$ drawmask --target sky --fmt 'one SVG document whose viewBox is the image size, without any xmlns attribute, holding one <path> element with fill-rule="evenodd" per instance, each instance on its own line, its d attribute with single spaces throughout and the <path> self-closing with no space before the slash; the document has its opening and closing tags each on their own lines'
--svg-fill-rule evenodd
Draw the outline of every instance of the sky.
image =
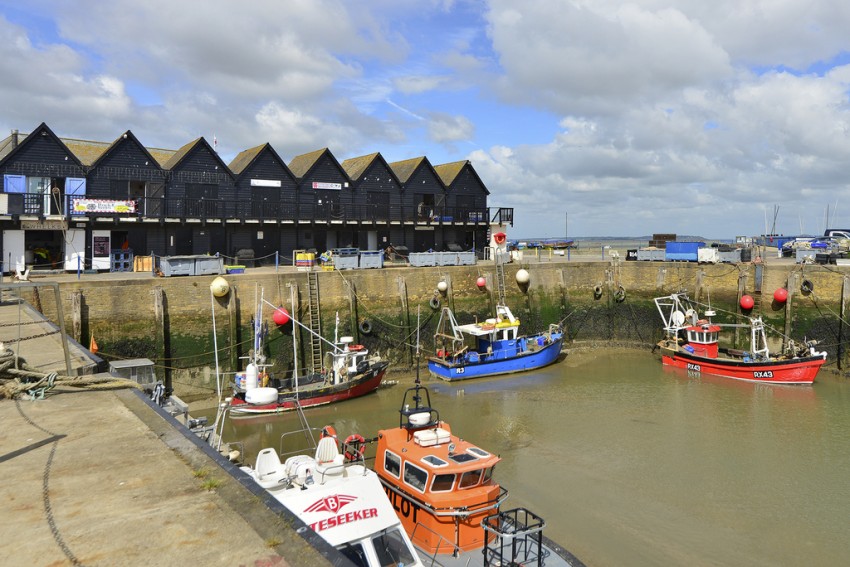
<svg viewBox="0 0 850 567">
<path fill-rule="evenodd" d="M 202 135 L 227 162 L 244 149 L 269 142 L 287 163 L 297 155 L 327 147 L 339 161 L 379 151 L 388 162 L 424 156 L 434 165 L 469 159 L 490 192 L 488 206 L 515 208 L 508 238 L 630 236 L 672 233 L 722 239 L 763 234 L 821 234 L 826 226 L 850 228 L 850 4 L 828 0 L 571 0 L 269 0 L 235 1 L 113 0 L 0 0 L 0 138 L 14 129 L 27 133 L 44 121 L 60 137 L 112 141 L 129 129 L 148 147 L 176 149 Z"/>
</svg>

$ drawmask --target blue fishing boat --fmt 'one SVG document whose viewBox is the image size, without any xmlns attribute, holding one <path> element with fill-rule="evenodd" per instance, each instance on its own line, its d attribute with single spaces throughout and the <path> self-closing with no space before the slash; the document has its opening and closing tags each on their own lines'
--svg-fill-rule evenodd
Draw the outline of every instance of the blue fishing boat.
<svg viewBox="0 0 850 567">
<path fill-rule="evenodd" d="M 436 355 L 428 359 L 428 369 L 432 375 L 448 381 L 452 381 L 522 372 L 544 367 L 556 361 L 561 352 L 563 333 L 559 325 L 551 324 L 546 332 L 527 336 L 519 335 L 520 322 L 505 305 L 496 305 L 496 318 L 488 319 L 481 323 L 459 325 L 449 307 L 443 308 L 434 338 Z"/>
</svg>

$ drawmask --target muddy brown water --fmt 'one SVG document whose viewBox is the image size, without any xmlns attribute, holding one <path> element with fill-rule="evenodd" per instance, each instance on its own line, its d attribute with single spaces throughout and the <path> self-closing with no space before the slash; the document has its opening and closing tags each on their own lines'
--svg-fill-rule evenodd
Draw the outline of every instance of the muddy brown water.
<svg viewBox="0 0 850 567">
<path fill-rule="evenodd" d="M 566 547 L 589 566 L 726 565 L 840 565 L 850 559 L 850 383 L 823 371 L 814 386 L 772 386 L 704 376 L 700 377 L 664 367 L 650 352 L 600 349 L 571 355 L 548 369 L 529 374 L 448 384 L 422 375 L 432 394 L 432 403 L 457 434 L 503 457 L 494 476 L 511 491 L 505 508 L 525 506 L 546 519 L 546 535 Z M 314 428 L 333 423 L 342 438 L 354 432 L 373 438 L 378 429 L 398 426 L 398 410 L 404 390 L 413 383 L 407 375 L 396 384 L 360 399 L 306 410 L 307 419 Z M 249 462 L 263 446 L 278 447 L 280 435 L 294 426 L 294 415 L 285 415 L 227 422 L 225 439 L 243 441 Z"/>
</svg>

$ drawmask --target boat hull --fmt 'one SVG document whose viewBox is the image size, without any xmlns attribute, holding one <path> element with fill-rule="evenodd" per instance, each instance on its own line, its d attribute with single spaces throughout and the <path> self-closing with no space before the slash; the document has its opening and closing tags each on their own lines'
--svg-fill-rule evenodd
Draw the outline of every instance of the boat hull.
<svg viewBox="0 0 850 567">
<path fill-rule="evenodd" d="M 300 406 L 303 408 L 332 403 L 363 396 L 376 390 L 380 385 L 388 365 L 385 361 L 376 364 L 369 370 L 356 378 L 342 384 L 329 386 L 310 387 L 299 389 L 297 396 Z M 249 404 L 241 397 L 234 396 L 231 401 L 230 411 L 233 418 L 280 413 L 296 409 L 294 401 L 296 394 L 295 390 L 281 392 L 277 401 L 267 404 Z"/>
<path fill-rule="evenodd" d="M 428 365 L 429 372 L 434 376 L 447 381 L 456 381 L 522 372 L 542 368 L 555 362 L 561 351 L 563 338 L 561 337 L 533 352 L 527 351 L 511 357 L 492 360 L 480 359 L 476 362 L 469 361 L 464 359 L 457 362 L 440 358 L 429 358 Z"/>
<path fill-rule="evenodd" d="M 674 351 L 663 348 L 661 356 L 663 364 L 683 369 L 691 373 L 699 374 L 704 373 L 734 379 L 760 383 L 781 384 L 799 384 L 803 385 L 812 384 L 820 368 L 825 362 L 825 356 L 813 356 L 781 360 L 772 360 L 768 362 L 751 362 L 737 359 L 711 358 L 700 356 L 683 351 Z"/>
</svg>

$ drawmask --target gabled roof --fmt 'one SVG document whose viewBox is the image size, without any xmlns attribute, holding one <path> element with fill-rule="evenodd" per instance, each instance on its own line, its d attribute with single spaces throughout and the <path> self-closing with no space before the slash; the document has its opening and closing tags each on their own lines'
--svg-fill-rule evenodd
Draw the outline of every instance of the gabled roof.
<svg viewBox="0 0 850 567">
<path fill-rule="evenodd" d="M 186 144 L 180 148 L 169 158 L 167 162 L 163 164 L 163 168 L 171 170 L 181 162 L 204 138 L 200 137 Z"/>
<path fill-rule="evenodd" d="M 460 161 L 434 166 L 435 171 L 448 189 L 464 169 L 468 167 L 486 194 L 489 195 L 489 191 L 483 183 L 469 160 L 464 160 Z"/>
<path fill-rule="evenodd" d="M 0 141 L 0 161 L 14 149 L 27 135 L 14 131 L 13 131 L 10 135 Z"/>
<path fill-rule="evenodd" d="M 165 169 L 170 170 L 177 168 L 190 153 L 197 148 L 203 148 L 216 160 L 226 174 L 232 178 L 233 176 L 228 167 L 204 138 L 200 137 L 184 145 L 173 154 L 162 167 Z"/>
<path fill-rule="evenodd" d="M 389 164 L 390 167 L 402 183 L 407 182 L 420 165 L 428 159 L 423 156 L 419 157 L 406 160 L 395 162 Z"/>
<path fill-rule="evenodd" d="M 70 138 L 60 138 L 65 145 L 79 160 L 84 166 L 90 166 L 100 158 L 112 145 L 108 143 Z"/>
<path fill-rule="evenodd" d="M 46 136 L 51 138 L 68 153 L 68 157 L 74 160 L 77 165 L 82 168 L 83 164 L 75 154 L 43 121 L 35 130 L 20 141 L 21 134 L 18 134 L 19 138 L 19 143 L 15 147 L 10 147 L 8 152 L 0 158 L 0 161 L 5 161 L 9 159 L 32 141 L 37 136 Z M 9 139 L 11 144 L 11 135 Z"/>
<path fill-rule="evenodd" d="M 251 163 L 253 163 L 260 154 L 264 148 L 270 145 L 266 143 L 255 147 L 244 150 L 237 155 L 228 166 L 234 174 L 240 175 Z"/>
<path fill-rule="evenodd" d="M 360 178 L 374 161 L 381 155 L 378 151 L 374 153 L 354 158 L 350 158 L 342 162 L 341 166 L 352 180 L 356 180 Z"/>
<path fill-rule="evenodd" d="M 291 172 L 299 179 L 304 177 L 314 165 L 315 165 L 325 152 L 329 152 L 328 148 L 323 148 L 321 149 L 294 157 L 288 165 Z"/>
<path fill-rule="evenodd" d="M 401 183 L 394 171 L 379 152 L 348 159 L 342 162 L 341 166 L 346 172 L 349 177 L 352 181 L 357 181 L 361 179 L 373 164 L 380 161 L 384 165 L 389 173 L 400 186 Z"/>
<path fill-rule="evenodd" d="M 468 160 L 461 161 L 438 165 L 434 166 L 434 169 L 445 185 L 448 186 L 453 182 L 463 169 L 463 167 L 469 163 Z"/>
<path fill-rule="evenodd" d="M 265 143 L 258 146 L 244 150 L 235 157 L 228 166 L 237 178 L 241 177 L 260 157 L 265 152 L 270 153 L 275 160 L 280 164 L 281 168 L 289 177 L 294 179 L 292 173 L 287 167 L 284 161 L 269 143 Z"/>
<path fill-rule="evenodd" d="M 416 171 L 422 167 L 427 167 L 432 173 L 439 183 L 445 188 L 446 186 L 425 155 L 420 157 L 414 158 L 389 164 L 390 167 L 402 183 L 407 183 Z"/>
<path fill-rule="evenodd" d="M 85 164 L 95 166 L 104 159 L 117 147 L 122 143 L 126 141 L 130 143 L 134 143 L 143 153 L 147 158 L 157 166 L 161 166 L 161 162 L 155 158 L 149 149 L 144 147 L 134 134 L 129 130 L 128 130 L 106 147 L 106 149 L 93 161 Z"/>
<path fill-rule="evenodd" d="M 327 147 L 318 150 L 294 157 L 288 166 L 290 170 L 298 179 L 302 179 L 307 176 L 310 172 L 319 162 L 323 157 L 328 156 L 336 165 L 339 169 L 340 173 L 346 178 L 351 180 L 347 173 L 342 167 Z"/>
</svg>

